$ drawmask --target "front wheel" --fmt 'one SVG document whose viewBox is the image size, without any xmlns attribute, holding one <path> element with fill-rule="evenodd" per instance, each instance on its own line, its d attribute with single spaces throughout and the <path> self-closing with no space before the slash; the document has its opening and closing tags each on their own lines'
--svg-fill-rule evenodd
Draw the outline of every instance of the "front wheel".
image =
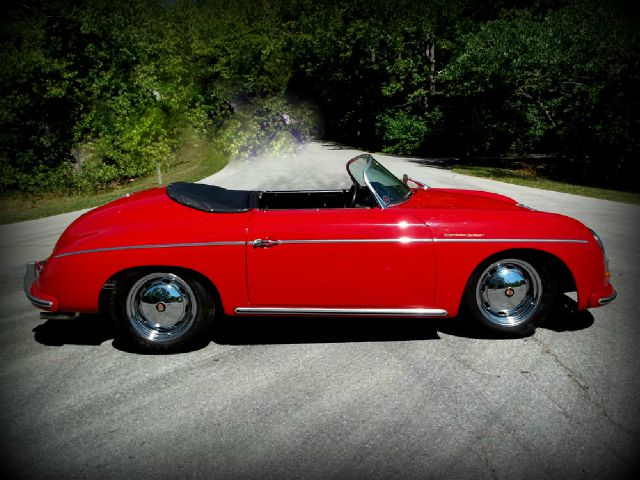
<svg viewBox="0 0 640 480">
<path fill-rule="evenodd" d="M 187 350 L 208 341 L 208 327 L 215 312 L 213 296 L 200 282 L 188 275 L 160 272 L 141 273 L 127 277 L 116 283 L 115 291 L 112 296 L 111 310 L 116 326 L 119 339 L 140 350 L 166 352 Z"/>
<path fill-rule="evenodd" d="M 466 310 L 471 316 L 482 325 L 493 331 L 514 336 L 524 336 L 532 333 L 548 313 L 553 295 L 553 288 L 544 269 L 520 258 L 493 258 L 485 262 L 475 270 L 468 282 L 464 298 Z"/>
</svg>

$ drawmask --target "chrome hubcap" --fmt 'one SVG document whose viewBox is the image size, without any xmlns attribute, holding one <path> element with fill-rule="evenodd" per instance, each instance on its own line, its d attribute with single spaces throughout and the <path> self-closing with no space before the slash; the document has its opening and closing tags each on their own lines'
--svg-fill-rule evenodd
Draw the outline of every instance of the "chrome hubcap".
<svg viewBox="0 0 640 480">
<path fill-rule="evenodd" d="M 515 259 L 504 259 L 492 264 L 484 270 L 479 279 L 476 289 L 476 302 L 482 314 L 490 321 L 502 326 L 516 326 L 529 320 L 536 312 L 541 302 L 543 290 L 541 278 L 533 266 L 523 260 Z"/>
<path fill-rule="evenodd" d="M 167 273 L 154 273 L 143 277 L 136 282 L 129 292 L 126 302 L 127 315 L 131 324 L 138 334 L 150 341 L 163 342 L 177 338 L 186 333 L 194 322 L 197 311 L 194 293 L 186 282 L 175 274 Z"/>
</svg>

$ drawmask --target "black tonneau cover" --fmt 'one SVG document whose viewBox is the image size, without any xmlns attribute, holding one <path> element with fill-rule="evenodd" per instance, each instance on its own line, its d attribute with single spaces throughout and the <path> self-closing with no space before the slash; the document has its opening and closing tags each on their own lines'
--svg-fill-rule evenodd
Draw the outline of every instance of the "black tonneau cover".
<svg viewBox="0 0 640 480">
<path fill-rule="evenodd" d="M 234 190 L 229 190 L 221 187 L 210 185 L 181 182 L 170 183 L 166 190 L 168 196 L 175 201 L 189 207 L 208 212 L 231 213 L 244 212 L 257 207 L 258 196 L 259 192 L 254 191 Z"/>
</svg>

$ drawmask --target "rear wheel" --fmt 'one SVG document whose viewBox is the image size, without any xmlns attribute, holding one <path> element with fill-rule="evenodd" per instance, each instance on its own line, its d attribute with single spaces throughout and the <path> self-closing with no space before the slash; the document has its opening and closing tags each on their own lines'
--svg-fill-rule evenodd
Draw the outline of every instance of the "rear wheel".
<svg viewBox="0 0 640 480">
<path fill-rule="evenodd" d="M 141 273 L 129 276 L 118 282 L 112 296 L 111 309 L 116 325 L 119 339 L 140 350 L 169 352 L 186 350 L 204 344 L 207 340 L 210 321 L 215 312 L 213 296 L 201 283 L 190 275 L 158 271 Z"/>
<path fill-rule="evenodd" d="M 494 258 L 488 260 L 478 267 L 469 280 L 464 297 L 466 310 L 477 322 L 491 330 L 515 336 L 523 336 L 532 333 L 548 312 L 554 294 L 549 275 L 542 266 L 521 258 Z"/>
</svg>

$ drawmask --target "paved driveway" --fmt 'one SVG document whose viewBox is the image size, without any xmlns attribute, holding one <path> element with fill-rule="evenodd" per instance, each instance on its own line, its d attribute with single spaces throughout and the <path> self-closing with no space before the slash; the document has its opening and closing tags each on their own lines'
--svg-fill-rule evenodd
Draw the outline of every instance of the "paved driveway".
<svg viewBox="0 0 640 480">
<path fill-rule="evenodd" d="M 405 172 L 434 186 L 481 189 L 507 194 L 533 207 L 572 215 L 602 234 L 609 256 L 619 298 L 609 306 L 580 314 L 558 314 L 530 338 L 514 340 L 482 339 L 456 320 L 338 319 L 240 319 L 219 323 L 210 346 L 196 352 L 166 356 L 147 356 L 128 353 L 113 345 L 109 326 L 97 317 L 59 323 L 41 321 L 21 292 L 23 265 L 27 260 L 46 257 L 63 228 L 79 214 L 75 213 L 0 227 L 1 270 L 4 281 L 0 303 L 0 384 L 2 469 L 20 477 L 45 478 L 203 478 L 624 478 L 636 467 L 639 448 L 640 301 L 638 207 L 478 179 L 424 166 L 421 160 L 376 156 L 395 173 Z M 348 185 L 344 161 L 360 152 L 313 143 L 295 157 L 234 163 L 204 182 L 239 188 L 336 188 Z"/>
</svg>

